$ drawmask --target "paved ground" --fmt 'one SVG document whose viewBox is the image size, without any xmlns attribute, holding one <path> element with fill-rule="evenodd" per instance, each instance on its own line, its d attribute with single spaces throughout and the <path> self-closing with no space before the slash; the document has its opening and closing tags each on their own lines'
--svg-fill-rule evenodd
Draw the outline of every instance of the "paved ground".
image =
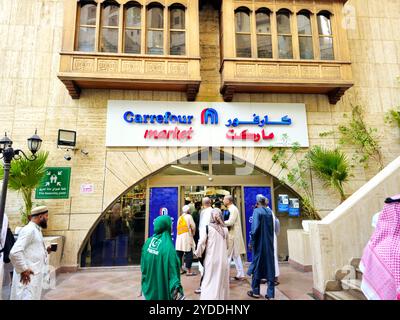
<svg viewBox="0 0 400 320">
<path fill-rule="evenodd" d="M 76 273 L 67 273 L 58 275 L 56 289 L 45 292 L 43 296 L 45 300 L 130 300 L 144 299 L 140 295 L 140 270 L 136 267 L 124 267 L 126 268 L 104 269 L 94 270 L 92 269 L 80 271 Z M 283 300 L 293 299 L 297 300 L 312 299 L 310 295 L 312 291 L 312 273 L 303 273 L 295 270 L 287 264 L 281 264 L 281 275 L 279 280 L 281 284 L 277 287 L 276 294 L 276 300 Z M 249 279 L 242 281 L 232 281 L 230 285 L 230 300 L 245 300 L 250 299 L 246 293 L 250 288 Z M 187 300 L 196 300 L 201 297 L 193 292 L 200 282 L 200 276 L 188 277 L 184 275 L 181 278 Z M 235 269 L 231 268 L 231 275 L 235 276 Z M 262 294 L 265 294 L 265 285 L 262 285 Z"/>
</svg>

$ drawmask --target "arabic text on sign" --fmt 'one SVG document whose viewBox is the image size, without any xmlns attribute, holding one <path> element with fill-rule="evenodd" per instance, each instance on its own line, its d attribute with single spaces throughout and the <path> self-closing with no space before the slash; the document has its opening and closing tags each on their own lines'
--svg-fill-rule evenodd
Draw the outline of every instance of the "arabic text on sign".
<svg viewBox="0 0 400 320">
<path fill-rule="evenodd" d="M 229 119 L 227 124 L 225 125 L 228 127 L 233 126 L 231 127 L 236 127 L 242 125 L 256 125 L 260 127 L 263 127 L 267 125 L 290 125 L 292 124 L 292 120 L 287 115 L 282 117 L 280 121 L 269 121 L 269 117 L 266 115 L 262 120 L 259 115 L 253 114 L 253 121 L 241 121 L 237 118 L 233 119 Z"/>
</svg>

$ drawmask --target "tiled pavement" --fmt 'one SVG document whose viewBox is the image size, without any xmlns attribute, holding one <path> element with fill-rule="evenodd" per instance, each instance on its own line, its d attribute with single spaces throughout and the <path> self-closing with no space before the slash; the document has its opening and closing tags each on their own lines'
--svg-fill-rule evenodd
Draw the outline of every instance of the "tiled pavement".
<svg viewBox="0 0 400 320">
<path fill-rule="evenodd" d="M 140 295 L 140 269 L 136 267 L 124 267 L 126 268 L 104 269 L 103 268 L 96 270 L 90 269 L 81 271 L 74 273 L 67 273 L 58 275 L 56 288 L 48 291 L 43 294 L 43 299 L 48 300 L 131 300 L 144 299 Z M 293 299 L 297 300 L 312 299 L 309 294 L 312 292 L 312 273 L 303 273 L 295 270 L 287 264 L 280 265 L 281 275 L 279 279 L 280 283 L 276 291 L 276 300 L 284 300 Z M 251 299 L 246 294 L 250 287 L 250 278 L 242 281 L 231 281 L 229 298 L 232 300 L 246 300 Z M 187 300 L 196 300 L 201 297 L 193 292 L 199 284 L 200 279 L 200 275 L 189 277 L 183 275 L 181 278 Z M 236 272 L 232 267 L 230 275 L 234 276 Z M 265 285 L 262 285 L 262 295 L 266 290 Z"/>
</svg>

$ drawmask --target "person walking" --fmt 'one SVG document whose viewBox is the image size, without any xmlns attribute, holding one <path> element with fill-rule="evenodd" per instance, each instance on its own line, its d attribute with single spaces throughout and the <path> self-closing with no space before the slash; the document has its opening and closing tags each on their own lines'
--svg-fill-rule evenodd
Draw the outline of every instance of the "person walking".
<svg viewBox="0 0 400 320">
<path fill-rule="evenodd" d="M 229 212 L 229 218 L 225 222 L 225 226 L 227 226 L 229 231 L 229 241 L 228 256 L 228 260 L 229 266 L 232 259 L 233 258 L 237 272 L 235 279 L 238 280 L 244 280 L 245 274 L 241 257 L 241 254 L 246 254 L 246 252 L 243 238 L 241 221 L 240 214 L 238 208 L 234 205 L 233 201 L 233 197 L 230 195 L 226 195 L 223 200 L 224 205 L 228 208 Z"/>
<path fill-rule="evenodd" d="M 192 272 L 191 268 L 193 259 L 193 252 L 195 249 L 194 235 L 196 226 L 194 221 L 190 213 L 190 209 L 189 205 L 185 205 L 182 209 L 182 215 L 179 217 L 177 227 L 176 250 L 181 263 L 184 256 L 185 260 L 185 265 L 187 270 L 181 269 L 181 274 L 186 273 L 187 276 L 195 276 L 196 272 Z"/>
<path fill-rule="evenodd" d="M 227 300 L 229 296 L 229 271 L 228 262 L 226 258 L 227 254 L 229 233 L 224 224 L 222 213 L 220 209 L 216 208 L 211 211 L 211 217 L 209 225 L 204 229 L 200 230 L 200 238 L 195 254 L 203 258 L 204 266 L 204 272 L 201 285 L 201 300 Z"/>
<path fill-rule="evenodd" d="M 275 268 L 275 278 L 274 282 L 276 287 L 280 284 L 279 281 L 280 271 L 279 267 L 278 252 L 278 242 L 277 237 L 279 236 L 280 232 L 280 224 L 279 220 L 276 216 L 275 214 L 269 206 L 269 201 L 267 197 L 266 199 L 266 203 L 269 209 L 270 209 L 273 216 L 274 222 L 274 248 Z M 261 283 L 263 284 L 267 282 L 267 280 L 262 278 Z"/>
<path fill-rule="evenodd" d="M 200 213 L 199 230 L 200 235 L 203 229 L 203 231 L 205 231 L 207 226 L 208 226 L 211 219 L 211 213 L 213 209 L 212 206 L 211 199 L 208 197 L 204 197 L 202 200 L 202 204 L 203 208 Z M 203 279 L 204 272 L 204 268 L 202 260 L 203 259 L 199 259 L 199 270 Z M 200 287 L 194 291 L 197 295 L 201 293 L 201 285 L 202 279 L 200 282 Z"/>
<path fill-rule="evenodd" d="M 11 295 L 10 300 L 40 300 L 44 281 L 44 277 L 48 270 L 48 255 L 51 251 L 51 246 L 46 247 L 43 239 L 42 230 L 47 228 L 48 216 L 48 209 L 45 205 L 32 209 L 30 216 L 30 222 L 20 230 L 17 240 L 12 248 L 10 252 L 10 258 L 11 262 L 14 267 L 14 274 L 12 282 Z"/>
<path fill-rule="evenodd" d="M 6 243 L 6 239 L 8 227 L 8 218 L 6 214 L 4 214 L 3 219 L 3 223 L 0 229 L 0 300 L 2 300 L 2 290 L 4 274 L 4 259 Z"/>
<path fill-rule="evenodd" d="M 248 271 L 248 275 L 252 277 L 251 290 L 247 292 L 248 296 L 255 298 L 260 298 L 260 289 L 261 279 L 267 279 L 267 291 L 265 298 L 268 300 L 274 299 L 275 295 L 275 266 L 274 243 L 274 221 L 272 212 L 267 205 L 267 199 L 262 195 L 257 195 L 257 208 L 254 209 L 252 218 L 253 218 L 250 235 L 250 243 L 249 248 L 253 253 L 253 259 Z"/>
<path fill-rule="evenodd" d="M 206 197 L 202 199 L 202 204 L 203 208 L 201 212 L 200 212 L 199 231 L 202 229 L 206 229 L 204 228 L 209 224 L 211 217 L 211 213 L 213 209 L 211 205 L 211 199 L 208 197 Z"/>
<path fill-rule="evenodd" d="M 361 289 L 368 300 L 400 300 L 400 205 L 400 194 L 386 199 L 382 212 L 374 216 L 373 225 L 376 223 L 376 227 L 363 252 L 362 258 L 359 267 L 363 274 L 361 285 Z"/>
<path fill-rule="evenodd" d="M 199 238 L 199 225 L 200 219 L 201 205 L 202 205 L 200 201 L 196 201 L 198 202 L 195 202 L 195 209 L 193 213 L 192 212 L 192 217 L 195 223 L 196 228 L 194 236 L 195 245 L 197 246 L 197 245 Z"/>
<path fill-rule="evenodd" d="M 171 237 L 172 225 L 172 219 L 168 216 L 159 216 L 154 221 L 154 235 L 147 240 L 142 248 L 141 263 L 142 280 L 141 278 L 142 293 L 146 300 L 178 300 L 177 296 L 184 297 L 184 294 L 180 278 L 180 262 L 178 257 Z"/>
</svg>

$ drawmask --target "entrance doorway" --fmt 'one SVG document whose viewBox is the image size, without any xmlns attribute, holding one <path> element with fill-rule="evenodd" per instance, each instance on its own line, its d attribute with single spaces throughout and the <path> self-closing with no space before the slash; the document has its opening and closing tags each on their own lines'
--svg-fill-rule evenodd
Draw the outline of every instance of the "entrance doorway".
<svg viewBox="0 0 400 320">
<path fill-rule="evenodd" d="M 213 205 L 219 207 L 220 204 L 224 210 L 223 199 L 226 195 L 230 195 L 234 198 L 234 202 L 240 209 L 242 202 L 242 194 L 240 186 L 183 186 L 181 190 L 182 197 L 181 199 L 181 203 L 188 204 L 192 206 L 196 205 L 201 205 L 201 202 L 204 197 L 208 197 L 212 200 Z"/>
<path fill-rule="evenodd" d="M 153 222 L 156 217 L 163 214 L 169 215 L 175 224 L 183 206 L 189 203 L 193 207 L 205 196 L 211 198 L 214 204 L 228 194 L 233 196 L 234 202 L 241 212 L 241 219 L 244 241 L 248 243 L 251 218 L 255 203 L 255 196 L 259 193 L 265 194 L 270 202 L 270 206 L 275 212 L 281 223 L 281 233 L 278 238 L 279 254 L 281 260 L 285 260 L 287 256 L 287 228 L 301 228 L 301 218 L 290 218 L 287 214 L 281 215 L 276 210 L 278 195 L 275 191 L 296 196 L 292 190 L 267 173 L 262 171 L 245 161 L 235 159 L 233 156 L 218 149 L 208 148 L 200 151 L 160 170 L 139 183 L 122 195 L 105 211 L 89 234 L 81 250 L 80 259 L 80 267 L 139 265 L 142 247 L 147 237 L 153 234 Z M 175 232 L 176 226 L 173 222 L 173 240 L 175 240 Z M 247 260 L 251 260 L 251 253 L 247 252 Z"/>
</svg>

